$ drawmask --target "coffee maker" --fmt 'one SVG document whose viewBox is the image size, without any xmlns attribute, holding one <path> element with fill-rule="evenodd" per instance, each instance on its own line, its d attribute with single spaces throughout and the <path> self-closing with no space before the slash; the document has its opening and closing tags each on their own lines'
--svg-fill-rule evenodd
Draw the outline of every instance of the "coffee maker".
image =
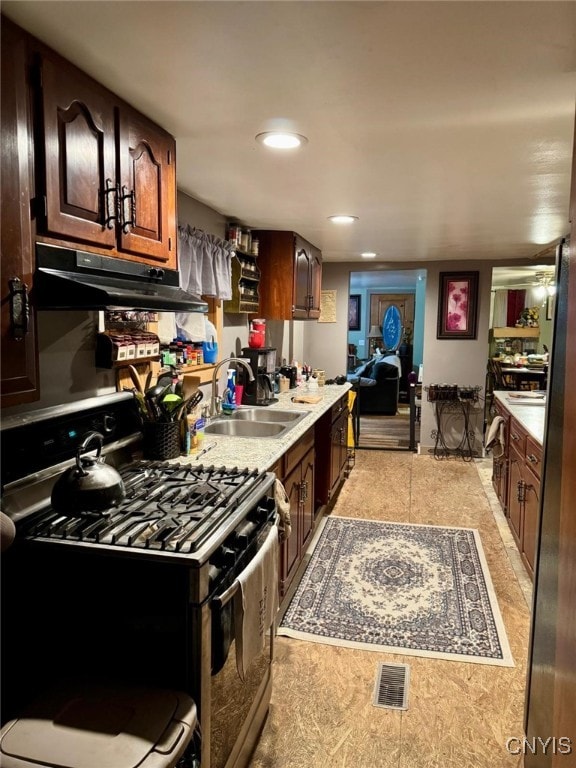
<svg viewBox="0 0 576 768">
<path fill-rule="evenodd" d="M 279 400 L 274 395 L 274 378 L 276 363 L 276 349 L 268 347 L 255 348 L 245 347 L 242 351 L 241 357 L 248 360 L 254 376 L 254 381 L 249 382 L 245 369 L 238 367 L 238 383 L 244 386 L 242 403 L 249 405 L 268 405 Z"/>
</svg>

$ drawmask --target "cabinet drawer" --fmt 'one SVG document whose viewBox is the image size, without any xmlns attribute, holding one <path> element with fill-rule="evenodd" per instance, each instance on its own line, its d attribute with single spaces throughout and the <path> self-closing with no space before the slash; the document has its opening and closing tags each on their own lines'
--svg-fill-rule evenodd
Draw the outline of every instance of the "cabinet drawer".
<svg viewBox="0 0 576 768">
<path fill-rule="evenodd" d="M 284 463 L 284 468 L 283 475 L 285 478 L 302 459 L 306 454 L 314 445 L 314 428 L 312 427 L 307 431 L 297 443 L 287 450 L 283 457 Z"/>
<path fill-rule="evenodd" d="M 343 397 L 334 404 L 331 409 L 331 423 L 333 423 L 348 406 L 348 396 L 346 392 L 346 396 Z"/>
<path fill-rule="evenodd" d="M 510 414 L 507 410 L 504 405 L 501 404 L 498 400 L 494 400 L 493 408 L 496 414 L 502 417 L 506 420 L 510 418 Z"/>
<path fill-rule="evenodd" d="M 510 420 L 509 433 L 509 445 L 515 447 L 518 452 L 523 456 L 525 455 L 527 434 L 514 418 L 513 416 Z"/>
<path fill-rule="evenodd" d="M 539 480 L 541 478 L 542 448 L 542 446 L 531 437 L 527 435 L 526 440 L 526 446 L 525 451 L 526 463 Z"/>
</svg>

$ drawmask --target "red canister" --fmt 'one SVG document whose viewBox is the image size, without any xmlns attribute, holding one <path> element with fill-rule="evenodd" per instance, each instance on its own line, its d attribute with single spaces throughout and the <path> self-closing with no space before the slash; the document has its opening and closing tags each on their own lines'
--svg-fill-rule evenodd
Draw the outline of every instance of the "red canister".
<svg viewBox="0 0 576 768">
<path fill-rule="evenodd" d="M 252 348 L 261 348 L 265 346 L 266 320 L 264 319 L 254 319 L 250 325 L 248 345 Z"/>
</svg>

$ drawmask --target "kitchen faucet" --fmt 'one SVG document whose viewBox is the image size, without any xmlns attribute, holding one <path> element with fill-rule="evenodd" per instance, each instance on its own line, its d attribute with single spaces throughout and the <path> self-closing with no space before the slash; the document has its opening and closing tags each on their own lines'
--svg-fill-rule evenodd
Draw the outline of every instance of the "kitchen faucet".
<svg viewBox="0 0 576 768">
<path fill-rule="evenodd" d="M 210 409 L 210 419 L 219 414 L 219 398 L 216 393 L 218 378 L 218 372 L 223 365 L 229 363 L 239 363 L 245 368 L 248 374 L 248 379 L 250 382 L 254 381 L 254 376 L 248 360 L 244 358 L 229 357 L 221 361 L 215 366 L 212 377 L 212 383 Z"/>
</svg>

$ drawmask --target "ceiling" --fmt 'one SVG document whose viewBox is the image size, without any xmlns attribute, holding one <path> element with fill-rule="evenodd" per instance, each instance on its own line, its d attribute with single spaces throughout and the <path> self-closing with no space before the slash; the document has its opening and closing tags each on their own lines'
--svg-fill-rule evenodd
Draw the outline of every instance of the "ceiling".
<svg viewBox="0 0 576 768">
<path fill-rule="evenodd" d="M 285 2 L 104 1 L 2 2 L 3 12 L 168 129 L 177 139 L 177 177 L 179 189 L 236 221 L 253 227 L 295 230 L 320 248 L 326 261 L 360 261 L 361 251 L 375 251 L 377 262 L 531 258 L 567 232 L 576 84 L 576 2 Z M 278 154 L 256 143 L 255 134 L 283 123 L 309 138 L 304 148 Z M 326 217 L 344 212 L 360 217 L 353 225 L 335 225 Z"/>
</svg>

